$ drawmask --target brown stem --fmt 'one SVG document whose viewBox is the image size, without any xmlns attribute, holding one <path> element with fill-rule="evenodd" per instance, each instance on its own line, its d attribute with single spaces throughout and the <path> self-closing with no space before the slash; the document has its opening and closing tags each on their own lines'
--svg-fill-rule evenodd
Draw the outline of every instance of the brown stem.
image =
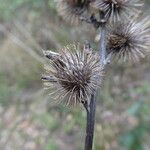
<svg viewBox="0 0 150 150">
<path fill-rule="evenodd" d="M 85 108 L 87 113 L 87 119 L 86 134 L 85 145 L 84 150 L 92 150 L 93 145 L 94 129 L 95 123 L 95 119 L 96 103 L 96 96 L 94 93 L 91 97 L 90 103 L 88 108 L 88 104 L 86 102 L 84 105 Z"/>
<path fill-rule="evenodd" d="M 100 60 L 103 66 L 104 65 L 106 64 L 106 29 L 104 24 L 101 28 L 100 39 L 99 51 L 100 55 Z"/>
<path fill-rule="evenodd" d="M 83 104 L 86 110 L 87 114 L 87 119 L 86 130 L 86 134 L 85 145 L 84 150 L 92 150 L 93 144 L 94 131 L 95 121 L 96 104 L 96 94 L 92 94 L 91 97 L 90 103 L 89 106 L 87 102 Z M 100 14 L 100 24 L 99 24 L 101 27 L 101 31 L 100 35 L 101 35 L 100 39 L 99 50 L 100 57 L 100 61 L 104 68 L 105 69 L 106 64 L 109 59 L 107 58 L 106 47 L 106 21 L 104 17 L 105 15 L 101 13 Z"/>
<path fill-rule="evenodd" d="M 106 35 L 107 37 L 106 27 L 107 19 L 105 17 L 105 13 L 103 12 L 99 12 L 99 15 L 101 24 L 100 28 L 101 27 L 100 37 L 99 50 L 100 60 L 101 64 L 105 66 L 106 64 L 106 59 L 107 55 L 106 48 Z"/>
</svg>

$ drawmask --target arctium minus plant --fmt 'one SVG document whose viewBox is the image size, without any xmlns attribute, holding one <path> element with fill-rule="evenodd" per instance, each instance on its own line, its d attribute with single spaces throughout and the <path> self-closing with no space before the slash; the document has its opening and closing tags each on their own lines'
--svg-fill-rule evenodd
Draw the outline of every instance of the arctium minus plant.
<svg viewBox="0 0 150 150">
<path fill-rule="evenodd" d="M 57 103 L 62 103 L 68 106 L 80 106 L 77 104 L 82 104 L 86 111 L 87 115 L 86 135 L 85 139 L 84 150 L 92 150 L 93 148 L 94 127 L 95 123 L 96 99 L 96 93 L 100 91 L 101 83 L 103 79 L 105 70 L 107 65 L 113 62 L 113 59 L 116 58 L 127 63 L 135 63 L 150 53 L 150 18 L 142 12 L 144 4 L 144 0 L 55 0 L 58 13 L 63 19 L 72 25 L 79 25 L 85 23 L 87 23 L 98 32 L 100 38 L 97 45 L 97 50 L 91 48 L 91 44 L 90 42 L 82 46 L 82 44 L 73 44 L 66 46 L 60 50 L 56 53 L 52 51 L 44 51 L 44 55 L 49 59 L 50 65 L 47 64 L 45 68 L 47 72 L 41 77 L 44 81 L 46 87 L 52 92 L 51 95 L 54 96 L 54 101 Z"/>
</svg>

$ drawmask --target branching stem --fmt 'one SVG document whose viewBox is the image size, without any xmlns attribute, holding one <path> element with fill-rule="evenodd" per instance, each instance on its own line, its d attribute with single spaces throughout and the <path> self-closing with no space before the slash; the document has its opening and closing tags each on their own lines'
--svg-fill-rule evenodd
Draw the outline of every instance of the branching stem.
<svg viewBox="0 0 150 150">
<path fill-rule="evenodd" d="M 83 104 L 85 109 L 86 109 L 87 115 L 86 133 L 85 145 L 84 150 L 92 150 L 93 144 L 94 131 L 95 121 L 96 104 L 96 94 L 92 94 L 91 97 L 90 104 L 87 103 L 89 102 L 87 102 Z M 99 49 L 100 61 L 104 68 L 105 69 L 106 64 L 109 62 L 110 58 L 110 57 L 111 56 L 107 57 L 106 48 L 106 26 L 105 28 L 106 24 L 106 20 L 104 19 L 104 15 L 102 14 L 100 14 L 100 22 L 102 23 L 98 24 L 101 26 L 100 38 Z"/>
</svg>

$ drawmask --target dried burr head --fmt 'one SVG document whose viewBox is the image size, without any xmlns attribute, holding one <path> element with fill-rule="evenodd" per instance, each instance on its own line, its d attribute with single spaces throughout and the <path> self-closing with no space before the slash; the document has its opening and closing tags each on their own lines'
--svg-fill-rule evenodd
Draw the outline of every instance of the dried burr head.
<svg viewBox="0 0 150 150">
<path fill-rule="evenodd" d="M 103 13 L 103 19 L 107 20 L 110 23 L 115 23 L 121 20 L 131 19 L 129 18 L 133 17 L 132 18 L 139 15 L 141 12 L 141 7 L 142 9 L 144 4 L 143 0 L 95 0 L 95 1 L 91 3 L 91 6 L 98 10 L 102 13 Z"/>
<path fill-rule="evenodd" d="M 144 57 L 144 56 L 150 52 L 150 22 L 149 18 L 145 18 L 145 19 L 138 21 L 132 21 L 124 23 L 119 23 L 114 26 L 111 26 L 110 29 L 109 33 L 107 37 L 107 53 L 111 54 L 116 57 L 119 58 L 120 58 L 126 61 L 130 61 L 134 62 L 139 61 L 139 59 Z"/>
<path fill-rule="evenodd" d="M 56 0 L 57 8 L 57 10 L 60 15 L 61 17 L 62 15 L 62 18 L 73 25 L 77 25 L 81 22 L 81 18 L 82 16 L 86 16 L 88 13 L 89 7 L 89 3 L 90 5 L 91 0 Z"/>
<path fill-rule="evenodd" d="M 74 106 L 80 103 L 83 103 L 90 100 L 91 94 L 93 94 L 101 84 L 101 82 L 103 75 L 103 68 L 101 64 L 100 63 L 98 54 L 93 52 L 91 48 L 85 48 L 79 45 L 76 45 L 72 44 L 74 45 L 69 45 L 63 48 L 58 54 L 54 55 L 54 53 L 50 51 L 49 52 L 45 52 L 46 57 L 50 58 L 50 63 L 51 64 L 46 67 L 46 74 L 41 78 L 45 81 L 45 86 L 49 89 L 50 93 L 53 97 L 56 103 L 62 103 L 66 105 Z"/>
</svg>

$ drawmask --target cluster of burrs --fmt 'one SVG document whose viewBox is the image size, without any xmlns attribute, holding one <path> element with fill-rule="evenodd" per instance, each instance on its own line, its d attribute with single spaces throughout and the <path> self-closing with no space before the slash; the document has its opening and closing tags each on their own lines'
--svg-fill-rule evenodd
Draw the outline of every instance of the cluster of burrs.
<svg viewBox="0 0 150 150">
<path fill-rule="evenodd" d="M 55 0 L 56 2 L 58 13 L 68 22 L 75 25 L 85 22 L 92 24 L 96 29 L 100 29 L 100 33 L 103 27 L 106 32 L 106 37 L 104 41 L 105 52 L 106 58 L 118 58 L 125 61 L 134 62 L 138 61 L 150 52 L 150 21 L 149 17 L 143 17 L 142 10 L 144 4 L 143 0 Z M 68 105 L 75 105 L 82 102 L 82 103 L 89 100 L 91 96 L 97 89 L 100 86 L 103 74 L 104 64 L 101 63 L 99 53 L 94 52 L 90 47 L 81 46 L 73 44 L 65 47 L 58 53 L 56 53 L 49 51 L 45 51 L 44 53 L 50 60 L 50 65 L 46 69 L 47 73 L 43 78 L 47 87 L 51 88 L 51 90 L 55 92 L 50 94 L 55 95 L 55 99 Z M 102 40 L 103 36 L 99 38 Z"/>
</svg>

